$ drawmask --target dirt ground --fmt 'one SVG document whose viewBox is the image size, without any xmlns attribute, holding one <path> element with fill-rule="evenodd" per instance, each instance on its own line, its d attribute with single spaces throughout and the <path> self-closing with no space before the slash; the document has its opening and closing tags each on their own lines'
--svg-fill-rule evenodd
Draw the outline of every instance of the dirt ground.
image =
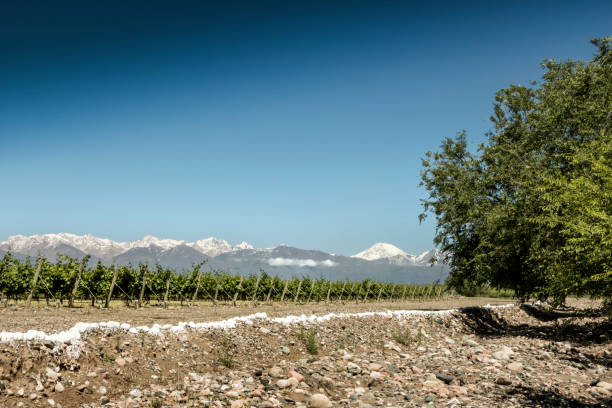
<svg viewBox="0 0 612 408">
<path fill-rule="evenodd" d="M 46 307 L 45 302 L 33 303 L 31 308 L 26 308 L 22 305 L 0 309 L 0 331 L 21 332 L 33 329 L 50 333 L 68 329 L 78 322 L 116 321 L 129 324 L 133 326 L 170 323 L 175 324 L 182 321 L 202 322 L 220 320 L 264 311 L 270 316 L 279 316 L 293 314 L 322 314 L 329 313 L 398 310 L 442 310 L 469 306 L 492 305 L 514 303 L 513 299 L 495 298 L 482 298 L 450 297 L 445 299 L 421 301 L 356 303 L 352 302 L 324 304 L 324 302 L 303 304 L 286 304 L 276 303 L 269 305 L 260 304 L 255 307 L 249 302 L 239 303 L 235 308 L 230 304 L 221 304 L 214 307 L 211 302 L 203 303 L 189 307 L 185 305 L 181 306 L 177 303 L 165 309 L 160 306 L 145 306 L 139 309 L 125 307 L 122 302 L 114 302 L 109 309 L 92 308 L 85 303 L 74 308 L 60 307 L 62 308 Z"/>
<path fill-rule="evenodd" d="M 553 310 L 537 305 L 525 304 L 507 308 L 469 308 L 443 314 L 348 316 L 308 323 L 288 324 L 261 319 L 229 329 L 190 329 L 153 334 L 133 333 L 120 329 L 101 328 L 84 332 L 80 341 L 71 344 L 32 340 L 0 344 L 0 408 L 182 408 L 187 407 L 278 408 L 469 407 L 552 407 L 606 408 L 612 406 L 612 319 L 596 308 L 600 303 L 586 300 L 570 300 L 570 307 Z M 166 309 L 149 306 L 137 311 L 115 305 L 110 311 L 87 308 L 59 309 L 13 307 L 0 311 L 1 330 L 21 331 L 36 328 L 49 332 L 69 328 L 76 322 L 113 320 L 133 324 L 169 323 L 216 320 L 263 311 L 274 316 L 335 312 L 348 312 L 407 309 L 435 310 L 479 305 L 514 303 L 509 299 L 453 298 L 428 302 L 345 304 L 271 305 L 254 308 L 249 305 L 212 307 L 204 305 Z"/>
</svg>

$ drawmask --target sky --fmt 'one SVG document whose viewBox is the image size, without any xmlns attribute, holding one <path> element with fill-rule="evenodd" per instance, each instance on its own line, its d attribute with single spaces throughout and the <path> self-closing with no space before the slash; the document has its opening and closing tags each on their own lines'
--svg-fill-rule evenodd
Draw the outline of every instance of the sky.
<svg viewBox="0 0 612 408">
<path fill-rule="evenodd" d="M 144 235 L 192 240 L 215 236 L 235 244 L 244 240 L 260 248 L 284 244 L 350 256 L 377 242 L 389 242 L 413 254 L 432 248 L 436 221 L 430 216 L 423 224 L 417 221 L 426 192 L 419 186 L 422 156 L 429 150 L 436 150 L 443 139 L 465 129 L 473 146 L 485 140 L 496 90 L 540 78 L 543 58 L 589 60 L 595 51 L 588 40 L 612 34 L 612 1 L 516 1 L 480 2 L 330 1 L 126 2 L 13 2 L 2 7 L 0 26 L 0 241 L 11 235 L 66 232 L 99 236 L 121 241 L 141 239 Z"/>
</svg>

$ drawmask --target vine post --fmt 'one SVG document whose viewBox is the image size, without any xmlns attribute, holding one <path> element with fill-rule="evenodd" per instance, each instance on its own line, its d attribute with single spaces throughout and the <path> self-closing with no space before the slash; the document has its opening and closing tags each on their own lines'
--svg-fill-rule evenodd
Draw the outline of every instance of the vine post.
<svg viewBox="0 0 612 408">
<path fill-rule="evenodd" d="M 105 308 L 109 308 L 115 284 L 118 276 L 119 270 L 120 269 L 115 266 L 113 266 L 114 270 L 113 275 L 109 289 L 105 303 Z"/>
<path fill-rule="evenodd" d="M 215 281 L 216 285 L 215 288 L 215 292 L 213 301 L 213 305 L 216 306 L 217 306 L 218 302 L 218 298 L 219 286 L 219 277 L 217 274 Z"/>
<path fill-rule="evenodd" d="M 69 301 L 69 306 L 71 309 L 74 305 L 74 300 L 76 296 L 77 292 L 82 276 L 83 271 L 86 263 L 89 259 L 90 257 L 91 256 L 87 255 L 81 260 L 81 262 L 78 269 L 77 275 L 74 286 L 73 287 Z"/>
<path fill-rule="evenodd" d="M 315 281 L 314 278 L 311 282 L 311 286 L 310 291 L 308 296 L 307 301 L 306 303 L 310 303 L 312 296 L 312 294 L 314 290 L 315 285 Z"/>
<path fill-rule="evenodd" d="M 168 301 L 168 297 L 170 286 L 170 278 L 169 276 L 166 282 L 166 288 L 164 296 L 164 302 L 163 300 L 164 306 L 164 308 L 167 308 Z"/>
<path fill-rule="evenodd" d="M 253 307 L 257 306 L 257 293 L 261 278 L 261 274 L 259 274 L 257 278 L 254 290 L 252 299 L 252 303 Z"/>
<path fill-rule="evenodd" d="M 138 303 L 137 307 L 140 308 L 142 307 L 143 297 L 144 299 L 144 294 L 146 286 L 146 281 L 148 270 L 148 265 L 143 265 L 145 266 L 141 266 L 142 272 L 143 270 L 142 283 L 141 290 L 139 296 Z"/>
<path fill-rule="evenodd" d="M 281 304 L 283 302 L 287 291 L 288 290 L 289 280 L 286 280 L 285 283 L 284 287 L 280 300 Z"/>
<path fill-rule="evenodd" d="M 366 291 L 363 299 L 363 303 L 366 303 L 369 293 L 371 285 L 371 283 L 369 280 L 368 283 L 366 286 Z"/>
<path fill-rule="evenodd" d="M 347 281 L 344 281 L 342 287 L 338 300 L 338 302 L 342 302 L 342 297 L 344 293 L 346 287 Z"/>
<path fill-rule="evenodd" d="M 242 287 L 242 283 L 244 278 L 245 277 L 241 276 L 240 277 L 239 283 L 236 289 L 236 291 L 233 298 L 233 306 L 236 307 L 237 303 L 237 299 L 240 291 Z"/>
<path fill-rule="evenodd" d="M 298 286 L 295 297 L 294 298 L 294 303 L 297 303 L 299 297 L 300 291 L 302 285 L 303 279 L 301 280 L 299 280 Z"/>
<path fill-rule="evenodd" d="M 40 258 L 38 262 L 32 282 L 32 286 L 27 298 L 26 303 L 26 307 L 30 307 L 31 302 L 34 291 L 37 284 L 42 267 L 43 263 L 43 258 Z"/>
</svg>

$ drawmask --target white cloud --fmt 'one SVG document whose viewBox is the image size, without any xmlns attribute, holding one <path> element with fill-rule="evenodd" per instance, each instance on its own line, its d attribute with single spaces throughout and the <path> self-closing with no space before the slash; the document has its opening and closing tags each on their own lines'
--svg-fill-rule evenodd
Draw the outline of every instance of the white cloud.
<svg viewBox="0 0 612 408">
<path fill-rule="evenodd" d="M 335 266 L 338 264 L 335 262 L 330 260 L 326 260 L 319 263 L 317 261 L 310 259 L 298 259 L 284 258 L 280 257 L 278 258 L 272 258 L 268 260 L 268 264 L 272 266 L 286 266 L 309 267 L 315 267 L 319 265 L 330 267 Z"/>
</svg>

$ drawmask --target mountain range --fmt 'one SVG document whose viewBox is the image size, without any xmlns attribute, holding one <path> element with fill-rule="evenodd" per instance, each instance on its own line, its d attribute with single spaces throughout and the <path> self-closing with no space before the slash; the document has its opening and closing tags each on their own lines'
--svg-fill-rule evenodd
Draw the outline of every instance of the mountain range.
<svg viewBox="0 0 612 408">
<path fill-rule="evenodd" d="M 444 279 L 448 274 L 448 268 L 438 261 L 430 262 L 431 258 L 439 255 L 438 250 L 433 249 L 418 255 L 411 255 L 389 243 L 378 243 L 367 249 L 352 256 L 336 255 L 317 250 L 307 250 L 281 245 L 271 248 L 257 248 L 245 242 L 233 245 L 222 239 L 212 237 L 191 242 L 147 236 L 137 241 L 118 242 L 105 238 L 99 238 L 89 234 L 82 236 L 66 233 L 27 236 L 15 235 L 0 243 L 0 255 L 8 251 L 19 257 L 42 256 L 54 262 L 60 254 L 78 258 L 88 254 L 92 256 L 90 263 L 94 264 L 100 261 L 106 264 L 114 263 L 121 265 L 145 263 L 151 265 L 158 264 L 181 271 L 186 271 L 194 264 L 208 259 L 206 268 L 246 275 L 257 273 L 261 267 L 269 274 L 287 278 L 297 276 L 322 277 L 335 280 L 372 278 L 379 281 L 392 282 L 427 283 Z"/>
</svg>

